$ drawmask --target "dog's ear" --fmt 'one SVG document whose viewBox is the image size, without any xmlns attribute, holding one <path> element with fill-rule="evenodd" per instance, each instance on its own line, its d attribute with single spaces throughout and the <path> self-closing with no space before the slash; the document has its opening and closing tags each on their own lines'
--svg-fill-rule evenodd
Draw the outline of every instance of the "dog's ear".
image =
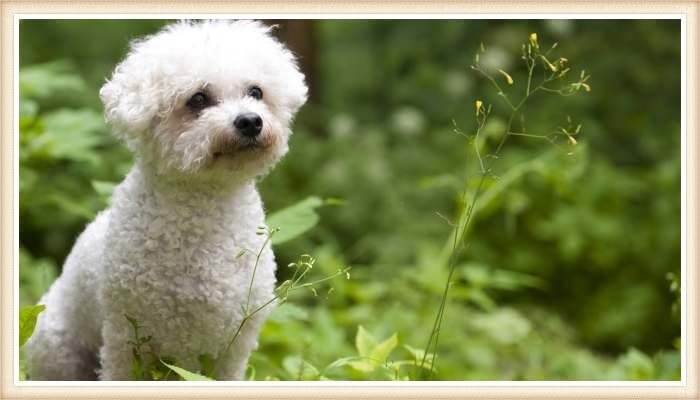
<svg viewBox="0 0 700 400">
<path fill-rule="evenodd" d="M 159 97 L 153 81 L 153 75 L 147 66 L 143 68 L 138 68 L 140 63 L 134 59 L 138 55 L 132 54 L 115 69 L 111 79 L 104 84 L 99 93 L 105 109 L 105 120 L 111 125 L 116 136 L 125 142 L 131 148 L 138 145 L 139 140 L 149 128 L 158 111 Z"/>
<path fill-rule="evenodd" d="M 304 80 L 303 74 L 297 82 L 293 91 L 289 106 L 291 110 L 293 115 L 305 104 L 308 98 L 308 88 Z"/>
</svg>

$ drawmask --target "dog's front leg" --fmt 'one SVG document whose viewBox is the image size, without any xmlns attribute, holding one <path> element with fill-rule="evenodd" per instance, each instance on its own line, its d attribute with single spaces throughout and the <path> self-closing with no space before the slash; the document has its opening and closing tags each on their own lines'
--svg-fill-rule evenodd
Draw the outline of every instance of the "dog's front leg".
<svg viewBox="0 0 700 400">
<path fill-rule="evenodd" d="M 129 325 L 125 322 L 105 321 L 102 331 L 103 345 L 100 351 L 100 359 L 101 363 L 100 380 L 111 381 L 138 380 L 139 377 L 130 376 L 134 359 L 129 330 Z"/>
</svg>

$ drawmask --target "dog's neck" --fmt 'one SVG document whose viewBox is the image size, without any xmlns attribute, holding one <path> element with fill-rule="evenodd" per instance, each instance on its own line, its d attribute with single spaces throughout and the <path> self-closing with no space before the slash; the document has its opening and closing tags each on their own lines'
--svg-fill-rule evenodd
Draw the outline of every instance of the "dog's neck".
<svg viewBox="0 0 700 400">
<path fill-rule="evenodd" d="M 146 163 L 137 161 L 129 175 L 137 185 L 147 190 L 152 196 L 177 203 L 190 204 L 201 204 L 215 202 L 222 204 L 234 197 L 243 196 L 256 192 L 255 183 L 253 179 L 242 180 L 235 177 L 235 171 L 228 174 L 221 173 L 207 176 L 175 174 L 166 174 L 160 173 Z"/>
</svg>

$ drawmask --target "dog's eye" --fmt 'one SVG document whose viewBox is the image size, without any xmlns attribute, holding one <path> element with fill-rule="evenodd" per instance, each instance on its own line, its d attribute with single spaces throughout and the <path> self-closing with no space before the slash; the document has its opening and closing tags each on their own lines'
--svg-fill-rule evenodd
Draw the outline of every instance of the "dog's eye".
<svg viewBox="0 0 700 400">
<path fill-rule="evenodd" d="M 193 110 L 198 111 L 203 109 L 209 105 L 209 99 L 206 93 L 198 92 L 190 98 L 186 104 L 189 108 Z"/>
<path fill-rule="evenodd" d="M 257 86 L 251 86 L 248 90 L 247 94 L 252 97 L 260 101 L 263 97 L 263 93 L 261 89 Z"/>
</svg>

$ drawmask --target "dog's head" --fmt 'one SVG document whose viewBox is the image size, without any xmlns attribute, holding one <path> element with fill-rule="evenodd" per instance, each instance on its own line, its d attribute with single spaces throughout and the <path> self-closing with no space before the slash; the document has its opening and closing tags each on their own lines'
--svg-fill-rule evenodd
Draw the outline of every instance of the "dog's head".
<svg viewBox="0 0 700 400">
<path fill-rule="evenodd" d="M 266 173 L 286 152 L 291 121 L 295 113 L 306 102 L 307 88 L 291 52 L 270 35 L 269 28 L 254 21 L 206 21 L 202 22 L 179 22 L 168 26 L 155 35 L 133 42 L 127 58 L 116 67 L 112 77 L 101 89 L 100 96 L 104 104 L 106 119 L 117 135 L 140 157 L 160 174 L 171 174 L 187 176 L 205 176 L 231 174 L 247 179 Z"/>
</svg>

